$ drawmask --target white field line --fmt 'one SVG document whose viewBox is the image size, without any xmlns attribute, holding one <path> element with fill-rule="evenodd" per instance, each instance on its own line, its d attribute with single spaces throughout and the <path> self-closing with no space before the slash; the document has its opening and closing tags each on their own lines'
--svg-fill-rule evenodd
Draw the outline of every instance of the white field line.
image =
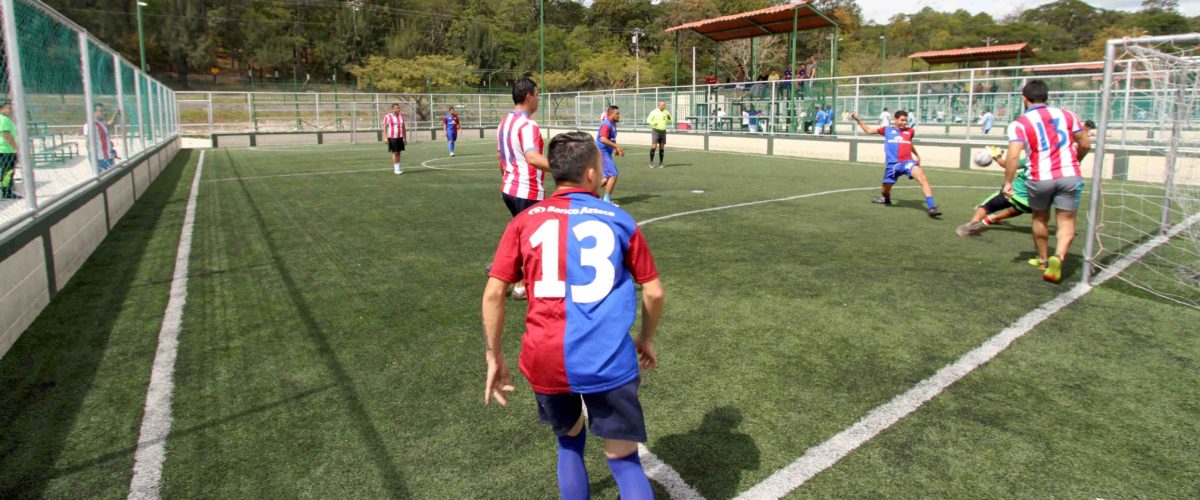
<svg viewBox="0 0 1200 500">
<path fill-rule="evenodd" d="M 643 467 L 648 477 L 662 485 L 672 499 L 677 500 L 699 500 L 704 498 L 700 493 L 686 483 L 676 471 L 648 450 L 644 444 L 638 444 L 638 451 Z"/>
<path fill-rule="evenodd" d="M 264 152 L 302 152 L 325 151 L 370 151 L 387 143 L 371 141 L 372 142 L 360 142 L 355 145 L 344 143 L 333 145 L 329 144 L 287 145 L 242 147 L 220 148 L 225 149 Z M 488 143 L 495 144 L 495 139 L 456 140 L 456 145 L 470 145 Z M 430 143 L 445 144 L 444 140 L 440 139 L 436 141 L 423 140 L 407 143 L 408 146 Z"/>
<path fill-rule="evenodd" d="M 957 381 L 997 356 L 1015 341 L 1044 321 L 1085 295 L 1094 288 L 1114 277 L 1148 253 L 1200 220 L 1200 213 L 1190 217 L 1167 233 L 1145 243 L 1095 277 L 1094 284 L 1080 283 L 1017 320 L 1010 326 L 904 393 L 897 396 L 889 402 L 874 409 L 858 422 L 815 447 L 808 449 L 803 456 L 738 497 L 744 499 L 780 498 L 791 492 L 915 410 Z"/>
<path fill-rule="evenodd" d="M 288 177 L 316 176 L 321 175 L 329 175 L 348 174 L 370 172 L 390 171 L 393 169 L 389 167 L 387 168 L 381 168 L 353 170 L 322 171 L 301 173 L 283 174 L 278 174 L 258 176 L 238 177 L 230 177 L 207 180 L 202 182 L 220 182 L 240 180 L 247 180 L 273 178 Z"/>
<path fill-rule="evenodd" d="M 159 499 L 161 491 L 162 470 L 165 457 L 165 445 L 173 420 L 171 406 L 174 385 L 173 380 L 183 309 L 186 303 L 189 264 L 198 194 L 204 163 L 205 151 L 201 151 L 186 207 L 167 307 L 164 313 L 144 408 L 144 414 L 135 455 L 134 473 L 130 485 L 129 499 Z"/>
</svg>

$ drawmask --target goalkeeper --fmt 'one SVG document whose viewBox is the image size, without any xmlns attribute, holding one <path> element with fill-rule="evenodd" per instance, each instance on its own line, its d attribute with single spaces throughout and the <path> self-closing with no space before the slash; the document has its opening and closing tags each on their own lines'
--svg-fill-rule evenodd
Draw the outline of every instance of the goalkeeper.
<svg viewBox="0 0 1200 500">
<path fill-rule="evenodd" d="M 956 234 L 961 237 L 977 236 L 990 226 L 998 223 L 1003 220 L 1031 212 L 1028 202 L 1028 192 L 1026 185 L 1028 167 L 1026 159 L 1021 158 L 1017 167 L 1017 174 L 1013 182 L 1014 193 L 1011 198 L 1005 197 L 1003 192 L 999 190 L 991 194 L 976 207 L 972 220 L 956 228 Z M 1009 160 L 1004 157 L 1002 153 L 996 146 L 988 146 L 989 151 L 996 162 L 1001 168 L 1006 168 Z"/>
</svg>

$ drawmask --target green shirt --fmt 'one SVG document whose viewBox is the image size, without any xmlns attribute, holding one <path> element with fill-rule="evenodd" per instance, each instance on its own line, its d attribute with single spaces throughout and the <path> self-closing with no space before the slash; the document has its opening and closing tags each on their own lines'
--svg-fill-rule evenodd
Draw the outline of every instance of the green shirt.
<svg viewBox="0 0 1200 500">
<path fill-rule="evenodd" d="M 1013 184 L 1014 193 L 1013 197 L 1023 202 L 1025 202 L 1028 198 L 1028 190 L 1027 186 L 1028 176 L 1028 164 L 1027 159 L 1022 158 L 1019 163 L 1018 171 L 1014 179 Z"/>
<path fill-rule="evenodd" d="M 651 112 L 646 121 L 653 129 L 665 131 L 667 128 L 667 124 L 673 121 L 668 111 L 655 109 L 655 110 Z"/>
<path fill-rule="evenodd" d="M 17 142 L 17 133 L 16 128 L 12 120 L 7 116 L 0 114 L 0 133 L 7 132 L 11 135 L 13 142 Z M 11 154 L 16 152 L 13 146 L 0 134 L 0 154 Z"/>
</svg>

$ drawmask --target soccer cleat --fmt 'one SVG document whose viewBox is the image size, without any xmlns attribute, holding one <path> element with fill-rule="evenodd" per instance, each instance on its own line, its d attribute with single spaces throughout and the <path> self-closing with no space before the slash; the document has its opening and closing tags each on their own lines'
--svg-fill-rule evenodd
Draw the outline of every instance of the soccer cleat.
<svg viewBox="0 0 1200 500">
<path fill-rule="evenodd" d="M 615 207 L 620 207 L 620 206 L 617 202 L 613 201 L 609 201 L 609 203 Z"/>
<path fill-rule="evenodd" d="M 875 197 L 877 198 L 872 198 L 871 202 L 876 204 L 880 204 L 888 206 L 893 205 L 890 199 L 883 197 Z"/>
<path fill-rule="evenodd" d="M 956 234 L 961 237 L 973 236 L 977 236 L 983 232 L 983 230 L 986 226 L 980 222 L 976 221 L 972 221 L 959 226 L 956 230 Z"/>
<path fill-rule="evenodd" d="M 657 168 L 664 168 L 664 165 L 661 163 L 660 162 L 657 166 Z"/>
<path fill-rule="evenodd" d="M 455 157 L 455 153 L 454 152 L 450 152 L 449 156 L 451 157 Z"/>
<path fill-rule="evenodd" d="M 1041 262 L 1037 257 L 1030 259 L 1027 261 L 1029 265 L 1036 267 L 1040 270 L 1046 270 L 1048 266 L 1045 262 Z"/>
<path fill-rule="evenodd" d="M 1051 256 L 1047 262 L 1047 266 L 1042 276 L 1043 280 L 1052 283 L 1059 283 L 1062 278 L 1062 261 L 1056 256 Z"/>
<path fill-rule="evenodd" d="M 929 217 L 934 218 L 940 217 L 943 213 L 935 207 L 932 207 L 927 210 Z"/>
<path fill-rule="evenodd" d="M 651 162 L 648 164 L 649 168 L 655 168 L 655 164 L 652 162 Z"/>
</svg>

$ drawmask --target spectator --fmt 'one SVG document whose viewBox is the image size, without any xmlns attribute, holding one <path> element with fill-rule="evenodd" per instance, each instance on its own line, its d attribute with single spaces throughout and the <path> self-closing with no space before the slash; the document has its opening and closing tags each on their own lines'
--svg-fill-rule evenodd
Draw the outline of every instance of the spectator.
<svg viewBox="0 0 1200 500">
<path fill-rule="evenodd" d="M 879 126 L 885 128 L 891 125 L 891 116 L 889 112 L 887 107 L 884 107 L 879 117 Z"/>
<path fill-rule="evenodd" d="M 19 150 L 16 138 L 16 128 L 10 117 L 12 113 L 12 105 L 10 100 L 0 100 L 0 199 L 9 199 L 20 198 L 14 192 L 14 176 Z"/>
<path fill-rule="evenodd" d="M 742 115 L 741 113 L 742 118 L 741 125 L 743 130 L 750 130 L 750 117 L 749 108 L 743 108 Z"/>
</svg>

